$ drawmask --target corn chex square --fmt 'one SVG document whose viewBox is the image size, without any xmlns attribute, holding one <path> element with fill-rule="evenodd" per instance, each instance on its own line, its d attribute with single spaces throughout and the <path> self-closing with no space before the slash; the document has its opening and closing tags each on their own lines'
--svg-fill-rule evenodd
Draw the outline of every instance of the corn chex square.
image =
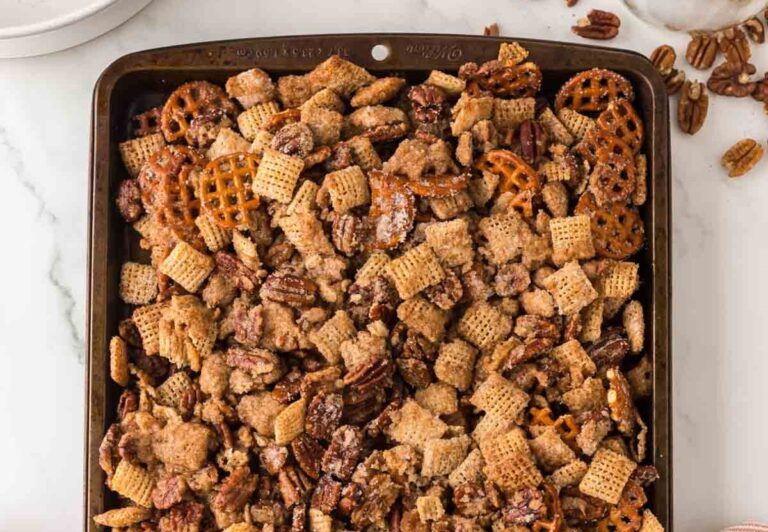
<svg viewBox="0 0 768 532">
<path fill-rule="evenodd" d="M 153 355 L 159 353 L 159 323 L 164 310 L 169 306 L 170 302 L 161 302 L 153 304 L 142 306 L 135 309 L 132 315 L 132 319 L 138 330 L 142 340 L 142 346 L 147 355 Z"/>
<path fill-rule="evenodd" d="M 639 278 L 638 271 L 640 266 L 636 263 L 623 261 L 612 264 L 601 280 L 600 285 L 603 297 L 608 298 L 625 299 L 631 296 L 637 290 L 639 283 Z"/>
<path fill-rule="evenodd" d="M 154 478 L 143 467 L 132 464 L 126 460 L 121 460 L 116 469 L 112 478 L 110 486 L 112 490 L 129 499 L 139 506 L 150 508 L 152 507 L 152 500 L 151 493 L 155 486 Z"/>
<path fill-rule="evenodd" d="M 368 137 L 356 136 L 346 142 L 352 153 L 352 157 L 355 165 L 359 166 L 364 171 L 382 168 L 382 163 L 381 158 Z"/>
<path fill-rule="evenodd" d="M 291 201 L 296 184 L 304 167 L 304 161 L 300 158 L 284 154 L 270 148 L 265 149 L 253 182 L 253 189 L 256 194 L 287 204 Z"/>
<path fill-rule="evenodd" d="M 436 256 L 428 244 L 424 243 L 413 248 L 390 262 L 386 267 L 386 272 L 393 281 L 401 299 L 410 299 L 424 289 L 440 282 L 444 279 L 445 273 Z"/>
<path fill-rule="evenodd" d="M 205 254 L 198 251 L 184 241 L 179 241 L 168 256 L 163 261 L 160 266 L 160 271 L 172 279 L 190 293 L 196 292 L 204 281 L 215 267 L 215 262 L 213 258 Z"/>
<path fill-rule="evenodd" d="M 587 463 L 577 459 L 557 469 L 549 476 L 547 480 L 554 485 L 559 488 L 576 485 L 579 483 L 586 473 L 588 469 Z"/>
<path fill-rule="evenodd" d="M 575 141 L 574 137 L 560 120 L 549 107 L 546 107 L 544 111 L 539 115 L 538 119 L 547 133 L 548 138 L 556 143 L 562 144 L 566 146 L 571 146 Z"/>
<path fill-rule="evenodd" d="M 288 406 L 277 415 L 274 422 L 275 445 L 285 445 L 291 442 L 303 432 L 305 423 L 306 399 L 301 398 Z"/>
<path fill-rule="evenodd" d="M 202 237 L 208 249 L 213 252 L 219 251 L 231 243 L 232 237 L 232 232 L 222 227 L 218 224 L 207 214 L 200 214 L 195 220 L 195 224 L 199 230 Z"/>
<path fill-rule="evenodd" d="M 578 312 L 597 298 L 598 294 L 577 261 L 571 261 L 561 268 L 546 278 L 543 282 L 544 287 L 549 291 L 555 300 L 561 315 L 570 315 Z"/>
<path fill-rule="evenodd" d="M 368 179 L 362 171 L 359 166 L 352 166 L 330 173 L 325 176 L 324 185 L 329 194 L 334 211 L 341 213 L 345 212 L 353 208 L 367 204 L 370 200 L 370 193 L 368 185 Z"/>
<path fill-rule="evenodd" d="M 600 499 L 610 504 L 617 504 L 629 478 L 637 466 L 635 462 L 622 455 L 604 448 L 597 450 L 587 472 L 579 484 L 580 491 L 586 494 Z"/>
<path fill-rule="evenodd" d="M 422 476 L 427 477 L 445 476 L 454 471 L 463 461 L 467 454 L 471 441 L 468 436 L 464 435 L 453 438 L 447 439 L 434 439 L 428 440 L 425 444 L 421 472 Z"/>
<path fill-rule="evenodd" d="M 468 308 L 458 322 L 457 330 L 460 336 L 482 350 L 492 348 L 497 343 L 508 337 L 512 329 L 512 321 L 510 317 L 489 304 L 481 301 L 474 304 Z"/>
<path fill-rule="evenodd" d="M 457 486 L 466 482 L 478 482 L 482 480 L 483 474 L 484 459 L 480 450 L 476 448 L 469 453 L 459 466 L 454 469 L 448 476 L 448 484 L 455 489 Z"/>
<path fill-rule="evenodd" d="M 474 367 L 477 351 L 474 347 L 462 340 L 458 339 L 440 346 L 439 354 L 435 362 L 434 367 L 435 374 L 438 379 L 443 382 L 449 384 L 459 390 L 466 391 L 471 384 L 474 371 Z"/>
<path fill-rule="evenodd" d="M 557 117 L 574 137 L 577 141 L 581 141 L 586 136 L 588 132 L 595 128 L 596 124 L 595 120 L 585 115 L 583 115 L 569 108 L 563 108 L 558 112 Z"/>
<path fill-rule="evenodd" d="M 532 488 L 538 486 L 543 480 L 542 474 L 536 466 L 529 447 L 522 430 L 515 428 L 504 434 L 497 436 L 483 446 L 481 448 L 486 464 L 484 471 L 487 477 L 499 486 L 509 496 L 516 491 L 525 488 Z"/>
<path fill-rule="evenodd" d="M 121 299 L 127 303 L 137 305 L 147 304 L 154 300 L 158 293 L 157 279 L 157 275 L 155 270 L 152 266 L 133 262 L 127 262 L 122 265 L 119 288 L 119 292 Z"/>
<path fill-rule="evenodd" d="M 456 219 L 449 221 L 433 223 L 426 227 L 425 234 L 427 243 L 441 262 L 447 267 L 454 267 L 471 262 L 473 257 L 473 244 L 470 234 L 467 219 Z"/>
<path fill-rule="evenodd" d="M 655 515 L 649 509 L 645 509 L 643 513 L 643 518 L 642 525 L 639 532 L 664 532 L 664 528 Z"/>
<path fill-rule="evenodd" d="M 535 114 L 535 98 L 528 98 L 510 99 L 494 98 L 493 103 L 492 121 L 497 130 L 501 132 L 514 131 L 523 121 L 534 118 Z"/>
<path fill-rule="evenodd" d="M 605 388 L 600 379 L 590 377 L 585 380 L 580 387 L 574 388 L 562 394 L 561 400 L 574 415 L 578 415 L 584 412 L 592 410 L 597 410 L 607 405 L 607 393 Z"/>
<path fill-rule="evenodd" d="M 361 268 L 357 272 L 355 278 L 358 282 L 378 276 L 383 276 L 386 272 L 386 265 L 390 262 L 390 258 L 383 252 L 373 252 L 368 258 Z"/>
<path fill-rule="evenodd" d="M 392 421 L 386 432 L 396 442 L 413 446 L 423 452 L 427 441 L 442 437 L 448 429 L 447 425 L 432 413 L 420 406 L 413 400 L 409 398 L 401 408 L 392 414 Z"/>
<path fill-rule="evenodd" d="M 513 66 L 521 63 L 529 56 L 529 51 L 518 43 L 513 41 L 514 42 L 504 42 L 500 44 L 497 59 L 508 66 Z"/>
<path fill-rule="evenodd" d="M 515 421 L 528 404 L 529 395 L 514 384 L 497 373 L 492 371 L 489 376 L 475 391 L 470 400 L 471 404 L 484 411 L 494 418 Z"/>
<path fill-rule="evenodd" d="M 397 317 L 409 328 L 423 335 L 432 342 L 436 342 L 440 340 L 444 333 L 446 323 L 449 317 L 448 313 L 420 296 L 416 296 L 405 301 L 397 307 Z"/>
<path fill-rule="evenodd" d="M 519 256 L 522 250 L 523 240 L 524 222 L 513 214 L 499 213 L 482 219 L 477 226 L 487 241 L 487 247 L 491 262 L 499 265 L 515 259 Z"/>
<path fill-rule="evenodd" d="M 595 252 L 591 230 L 590 216 L 585 215 L 551 218 L 549 225 L 553 249 L 552 259 L 559 267 L 572 260 L 587 259 L 593 257 Z"/>
<path fill-rule="evenodd" d="M 549 427 L 529 442 L 530 447 L 542 469 L 548 472 L 552 472 L 576 459 L 576 454 L 562 439 L 554 427 Z"/>
<path fill-rule="evenodd" d="M 570 372 L 572 386 L 580 386 L 583 382 L 585 378 L 593 376 L 596 371 L 596 365 L 583 348 L 578 340 L 573 339 L 556 347 L 550 352 L 550 356 L 557 361 Z"/>
<path fill-rule="evenodd" d="M 158 151 L 166 144 L 162 133 L 156 133 L 149 135 L 129 140 L 119 144 L 119 150 L 125 166 L 128 172 L 132 177 L 136 177 L 139 173 L 143 165 Z"/>
<path fill-rule="evenodd" d="M 416 498 L 416 507 L 421 523 L 425 524 L 431 521 L 438 521 L 446 514 L 440 498 L 434 495 L 427 495 Z"/>
<path fill-rule="evenodd" d="M 457 77 L 438 70 L 432 70 L 425 83 L 440 88 L 450 96 L 459 96 L 464 89 L 466 85 L 465 81 Z"/>
<path fill-rule="evenodd" d="M 252 144 L 230 128 L 223 127 L 219 131 L 216 138 L 209 148 L 206 153 L 206 157 L 211 161 L 223 156 L 237 153 L 248 152 Z"/>
<path fill-rule="evenodd" d="M 237 120 L 239 131 L 248 141 L 253 141 L 256 137 L 257 133 L 267 120 L 280 111 L 278 104 L 273 100 L 268 102 L 260 103 L 253 106 L 238 115 Z"/>
<path fill-rule="evenodd" d="M 294 195 L 286 210 L 286 214 L 290 216 L 297 213 L 313 213 L 316 208 L 316 199 L 318 191 L 320 187 L 314 182 L 309 180 L 304 180 Z"/>
<path fill-rule="evenodd" d="M 344 311 L 339 310 L 318 329 L 309 333 L 309 338 L 329 364 L 334 365 L 341 361 L 341 344 L 348 340 L 354 339 L 356 334 L 356 329 L 352 320 L 348 314 Z"/>
<path fill-rule="evenodd" d="M 437 382 L 429 385 L 428 387 L 416 390 L 414 397 L 418 404 L 436 415 L 448 415 L 457 412 L 458 408 L 458 402 L 456 389 L 448 384 Z"/>
</svg>

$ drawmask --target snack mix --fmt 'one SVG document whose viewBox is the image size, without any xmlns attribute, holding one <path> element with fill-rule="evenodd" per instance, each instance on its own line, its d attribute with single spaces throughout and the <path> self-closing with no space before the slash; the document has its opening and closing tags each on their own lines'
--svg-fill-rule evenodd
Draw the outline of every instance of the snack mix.
<svg viewBox="0 0 768 532">
<path fill-rule="evenodd" d="M 179 86 L 162 106 L 134 117 L 133 137 L 119 145 L 127 173 L 116 193 L 117 209 L 136 230 L 145 253 L 122 266 L 118 288 L 126 311 L 109 346 L 110 376 L 121 388 L 115 421 L 105 433 L 98 456 L 116 507 L 93 519 L 114 531 L 494 531 L 664 530 L 647 506 L 646 488 L 659 477 L 649 457 L 648 429 L 637 404 L 648 404 L 653 378 L 652 362 L 646 352 L 644 310 L 637 293 L 643 272 L 632 259 L 644 246 L 644 223 L 638 208 L 647 200 L 645 132 L 629 81 L 613 71 L 595 69 L 575 74 L 549 101 L 542 96 L 542 71 L 518 43 L 504 43 L 496 60 L 465 64 L 455 73 L 432 71 L 425 80 L 379 77 L 335 55 L 306 74 L 274 78 L 256 67 L 229 78 L 224 88 L 203 80 Z"/>
</svg>

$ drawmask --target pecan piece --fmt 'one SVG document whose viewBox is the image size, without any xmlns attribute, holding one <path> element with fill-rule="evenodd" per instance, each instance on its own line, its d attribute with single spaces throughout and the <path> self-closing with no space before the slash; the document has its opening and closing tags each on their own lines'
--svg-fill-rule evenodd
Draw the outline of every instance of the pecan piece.
<svg viewBox="0 0 768 532">
<path fill-rule="evenodd" d="M 227 512 L 232 512 L 241 510 L 255 490 L 257 483 L 257 477 L 251 473 L 248 467 L 241 467 L 233 471 L 222 483 L 220 490 L 213 499 L 211 503 L 212 507 Z"/>
<path fill-rule="evenodd" d="M 173 507 L 159 519 L 157 528 L 158 532 L 169 532 L 190 531 L 199 530 L 202 521 L 205 507 L 202 504 L 191 501 L 185 501 Z"/>
<path fill-rule="evenodd" d="M 483 35 L 486 36 L 498 36 L 500 35 L 500 31 L 499 27 L 497 23 L 493 23 L 493 24 L 486 26 L 484 29 Z"/>
<path fill-rule="evenodd" d="M 705 70 L 711 67 L 718 53 L 718 45 L 717 40 L 712 34 L 706 33 L 694 33 L 687 47 L 685 56 L 688 63 L 696 69 Z"/>
<path fill-rule="evenodd" d="M 141 190 L 137 179 L 124 179 L 119 186 L 116 201 L 118 210 L 123 218 L 128 222 L 132 223 L 138 220 L 144 212 L 143 205 L 141 199 Z"/>
<path fill-rule="evenodd" d="M 533 119 L 523 120 L 519 127 L 519 134 L 521 153 L 524 160 L 530 164 L 536 165 L 544 153 L 546 148 L 546 135 L 544 130 L 540 123 Z"/>
<path fill-rule="evenodd" d="M 516 263 L 508 262 L 501 266 L 496 273 L 494 280 L 494 289 L 497 295 L 504 297 L 519 295 L 527 289 L 531 281 L 530 274 L 527 268 L 520 263 Z"/>
<path fill-rule="evenodd" d="M 362 501 L 363 495 L 362 488 L 356 483 L 350 483 L 345 485 L 341 493 L 341 497 L 338 504 L 338 512 L 341 516 L 348 517 L 354 508 L 358 507 Z"/>
<path fill-rule="evenodd" d="M 651 53 L 650 58 L 651 62 L 662 77 L 666 77 L 672 73 L 673 67 L 676 60 L 676 51 L 669 45 L 663 44 L 659 46 Z"/>
<path fill-rule="evenodd" d="M 373 356 L 366 362 L 362 363 L 351 372 L 344 377 L 344 383 L 347 388 L 344 398 L 345 404 L 358 404 L 370 398 L 381 390 L 392 386 L 392 379 L 394 368 L 391 359 Z"/>
<path fill-rule="evenodd" d="M 342 141 L 337 143 L 332 147 L 331 155 L 324 162 L 324 167 L 327 172 L 333 172 L 353 165 L 353 153 L 351 148 L 347 142 Z"/>
<path fill-rule="evenodd" d="M 436 123 L 447 116 L 448 110 L 447 96 L 443 90 L 432 85 L 423 84 L 410 87 L 407 96 L 411 105 L 411 113 L 416 122 L 428 124 Z"/>
<path fill-rule="evenodd" d="M 272 390 L 272 397 L 282 404 L 289 404 L 299 398 L 301 394 L 301 387 L 303 375 L 300 370 L 294 368 L 279 381 Z"/>
<path fill-rule="evenodd" d="M 507 502 L 507 506 L 503 510 L 502 515 L 505 523 L 518 525 L 530 525 L 546 516 L 547 509 L 543 495 L 541 491 L 535 488 L 524 488 L 513 493 Z"/>
<path fill-rule="evenodd" d="M 517 365 L 530 361 L 543 355 L 549 352 L 554 345 L 554 341 L 550 338 L 536 338 L 534 337 L 519 345 L 512 350 L 505 366 L 510 369 Z"/>
<path fill-rule="evenodd" d="M 271 148 L 284 154 L 301 158 L 307 157 L 312 151 L 314 147 L 313 135 L 311 129 L 304 123 L 298 122 L 285 125 L 275 134 L 270 143 Z"/>
<path fill-rule="evenodd" d="M 319 480 L 311 499 L 311 508 L 318 509 L 326 514 L 331 514 L 338 504 L 341 498 L 342 488 L 341 483 L 326 475 Z"/>
<path fill-rule="evenodd" d="M 236 346 L 232 346 L 227 351 L 225 360 L 227 365 L 231 367 L 240 369 L 246 372 L 255 380 L 264 385 L 275 383 L 279 380 L 283 373 L 283 364 L 280 358 L 272 352 L 265 349 L 248 349 Z"/>
<path fill-rule="evenodd" d="M 307 529 L 306 525 L 307 521 L 307 508 L 306 503 L 301 503 L 294 506 L 292 513 L 291 520 L 291 525 L 290 532 L 305 532 Z"/>
<path fill-rule="evenodd" d="M 761 159 L 764 153 L 763 147 L 756 140 L 747 138 L 741 140 L 735 144 L 725 152 L 721 159 L 721 163 L 728 171 L 729 177 L 736 177 L 741 176 L 750 171 Z"/>
<path fill-rule="evenodd" d="M 119 398 L 117 410 L 119 420 L 123 421 L 129 413 L 134 412 L 138 410 L 139 402 L 136 392 L 129 390 L 124 390 Z"/>
<path fill-rule="evenodd" d="M 664 81 L 669 95 L 673 95 L 679 93 L 686 79 L 685 73 L 683 70 L 673 69 L 669 76 L 665 77 Z"/>
<path fill-rule="evenodd" d="M 586 17 L 579 20 L 575 26 L 572 26 L 572 31 L 576 34 L 584 38 L 603 40 L 611 39 L 618 35 L 621 22 L 618 16 L 610 12 L 601 10 L 593 9 L 588 13 Z"/>
<path fill-rule="evenodd" d="M 349 311 L 353 319 L 358 325 L 363 326 L 370 321 L 381 320 L 386 323 L 391 322 L 395 315 L 395 307 L 398 300 L 397 292 L 391 282 L 385 276 L 376 276 L 353 284 L 348 288 L 349 302 Z"/>
<path fill-rule="evenodd" d="M 98 461 L 101 468 L 107 476 L 109 482 L 119 461 L 118 444 L 121 438 L 121 427 L 117 424 L 112 424 L 106 432 L 98 449 Z"/>
<path fill-rule="evenodd" d="M 751 80 L 750 76 L 755 74 L 756 70 L 755 66 L 748 63 L 738 64 L 726 62 L 715 68 L 707 82 L 708 89 L 717 94 L 725 96 L 738 97 L 743 97 L 751 95 L 756 90 L 757 84 Z"/>
<path fill-rule="evenodd" d="M 560 335 L 560 328 L 551 320 L 540 316 L 527 314 L 517 317 L 514 330 L 515 335 L 519 336 L 526 339 L 537 338 L 549 338 L 556 341 Z"/>
<path fill-rule="evenodd" d="M 424 294 L 430 301 L 439 307 L 444 310 L 450 310 L 460 301 L 463 296 L 463 288 L 461 282 L 455 273 L 450 270 L 445 270 L 445 276 L 442 281 L 425 289 Z"/>
<path fill-rule="evenodd" d="M 484 488 L 481 484 L 473 482 L 465 482 L 455 487 L 453 491 L 453 502 L 459 514 L 466 517 L 476 517 L 490 513 L 493 509 Z"/>
<path fill-rule="evenodd" d="M 236 300 L 232 306 L 232 310 L 230 316 L 235 339 L 237 342 L 249 347 L 254 347 L 258 345 L 263 333 L 263 309 L 261 306 L 251 307 L 242 300 Z"/>
<path fill-rule="evenodd" d="M 743 27 L 745 32 L 754 43 L 761 44 L 765 42 L 765 28 L 762 22 L 755 16 L 744 22 Z"/>
<path fill-rule="evenodd" d="M 751 57 L 751 51 L 749 43 L 743 31 L 735 26 L 730 27 L 717 33 L 717 41 L 719 49 L 723 54 L 727 63 L 735 65 L 743 65 L 747 64 Z"/>
<path fill-rule="evenodd" d="M 255 272 L 250 269 L 238 258 L 234 255 L 219 250 L 214 256 L 215 261 L 218 271 L 223 275 L 234 285 L 238 288 L 245 291 L 253 291 L 259 283 L 259 279 Z"/>
<path fill-rule="evenodd" d="M 120 321 L 118 325 L 118 335 L 131 346 L 134 347 L 141 348 L 143 344 L 142 343 L 141 337 L 134 321 L 130 318 L 127 318 Z"/>
<path fill-rule="evenodd" d="M 340 427 L 334 431 L 329 448 L 325 452 L 322 463 L 322 470 L 342 480 L 347 480 L 351 475 L 359 459 L 362 448 L 363 439 L 361 431 L 357 427 L 346 425 Z"/>
<path fill-rule="evenodd" d="M 339 214 L 337 212 L 333 218 L 331 234 L 334 246 L 341 252 L 349 256 L 360 250 L 367 237 L 367 225 L 362 218 L 353 214 L 347 213 Z"/>
<path fill-rule="evenodd" d="M 311 486 L 311 481 L 302 471 L 291 465 L 288 465 L 279 472 L 278 479 L 278 488 L 285 506 L 289 508 L 301 500 L 304 495 Z"/>
<path fill-rule="evenodd" d="M 152 492 L 152 500 L 156 508 L 163 510 L 168 509 L 182 501 L 183 498 L 187 491 L 187 485 L 184 479 L 180 476 L 171 476 L 159 479 L 156 484 Z"/>
<path fill-rule="evenodd" d="M 277 475 L 286 464 L 288 457 L 288 450 L 286 447 L 270 444 L 259 453 L 259 458 L 260 462 L 266 471 L 272 475 Z"/>
<path fill-rule="evenodd" d="M 588 354 L 598 367 L 617 366 L 629 351 L 629 343 L 627 339 L 620 335 L 616 334 L 608 334 L 591 345 L 587 350 Z"/>
<path fill-rule="evenodd" d="M 687 80 L 683 85 L 677 111 L 678 124 L 683 132 L 692 135 L 699 131 L 703 125 L 707 115 L 709 99 L 704 86 L 701 82 Z"/>
<path fill-rule="evenodd" d="M 660 478 L 660 476 L 654 465 L 640 465 L 635 470 L 630 478 L 634 482 L 643 487 L 647 487 Z"/>
<path fill-rule="evenodd" d="M 399 374 L 406 383 L 411 386 L 418 389 L 427 387 L 432 381 L 432 376 L 428 366 L 424 361 L 412 358 L 400 358 L 395 361 L 397 368 Z"/>
<path fill-rule="evenodd" d="M 267 277 L 259 292 L 261 298 L 295 307 L 306 307 L 312 305 L 315 301 L 318 287 L 316 283 L 306 278 L 288 274 L 278 274 L 274 273 Z"/>
<path fill-rule="evenodd" d="M 302 470 L 310 477 L 314 479 L 319 479 L 321 462 L 324 454 L 324 449 L 315 439 L 303 432 L 291 442 L 291 448 L 297 463 Z"/>
<path fill-rule="evenodd" d="M 315 438 L 322 440 L 328 440 L 339 425 L 342 417 L 344 403 L 341 395 L 337 393 L 327 393 L 321 390 L 312 399 L 307 409 L 305 421 L 305 429 L 306 433 Z"/>
</svg>

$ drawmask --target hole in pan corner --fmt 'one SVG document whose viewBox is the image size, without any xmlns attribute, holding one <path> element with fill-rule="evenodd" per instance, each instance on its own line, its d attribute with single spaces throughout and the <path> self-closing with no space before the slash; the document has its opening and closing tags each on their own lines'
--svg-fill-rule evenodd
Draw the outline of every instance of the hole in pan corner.
<svg viewBox="0 0 768 532">
<path fill-rule="evenodd" d="M 372 47 L 371 51 L 371 55 L 373 59 L 380 62 L 386 60 L 391 55 L 391 50 L 389 46 L 384 44 L 377 44 Z"/>
</svg>

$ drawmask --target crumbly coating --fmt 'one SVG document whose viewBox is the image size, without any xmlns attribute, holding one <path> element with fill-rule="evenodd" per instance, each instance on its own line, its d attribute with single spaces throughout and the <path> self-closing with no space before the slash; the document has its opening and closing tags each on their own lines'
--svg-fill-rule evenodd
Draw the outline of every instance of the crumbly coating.
<svg viewBox="0 0 768 532">
<path fill-rule="evenodd" d="M 326 58 L 310 71 L 280 76 L 257 67 L 230 75 L 224 91 L 206 83 L 211 109 L 195 111 L 191 125 L 203 135 L 182 135 L 168 148 L 162 133 L 127 139 L 119 145 L 126 167 L 115 206 L 136 231 L 114 280 L 119 316 L 131 316 L 110 334 L 109 364 L 118 409 L 99 449 L 99 461 L 121 506 L 94 517 L 96 523 L 118 530 L 389 530 L 545 530 L 558 502 L 566 513 L 560 528 L 579 529 L 573 520 L 575 493 L 601 499 L 607 518 L 620 512 L 627 486 L 637 486 L 632 473 L 648 452 L 645 403 L 653 391 L 655 353 L 645 340 L 644 299 L 636 294 L 650 268 L 613 251 L 627 248 L 622 223 L 628 209 L 644 209 L 653 176 L 643 153 L 630 153 L 638 184 L 632 195 L 608 208 L 584 192 L 588 170 L 608 156 L 599 142 L 620 146 L 579 104 L 589 97 L 573 84 L 556 109 L 545 97 L 558 87 L 540 88 L 535 55 L 515 43 L 502 43 L 497 59 L 425 75 L 370 72 L 337 55 Z M 218 158 L 246 161 L 248 171 L 213 175 L 202 171 Z M 240 196 L 249 205 L 237 224 L 222 216 Z M 638 528 L 659 530 L 654 515 L 638 507 Z M 542 519 L 516 518 L 530 504 Z M 185 218 L 170 211 L 178 203 L 190 212 Z M 169 107 L 183 107 L 177 93 Z"/>
</svg>

